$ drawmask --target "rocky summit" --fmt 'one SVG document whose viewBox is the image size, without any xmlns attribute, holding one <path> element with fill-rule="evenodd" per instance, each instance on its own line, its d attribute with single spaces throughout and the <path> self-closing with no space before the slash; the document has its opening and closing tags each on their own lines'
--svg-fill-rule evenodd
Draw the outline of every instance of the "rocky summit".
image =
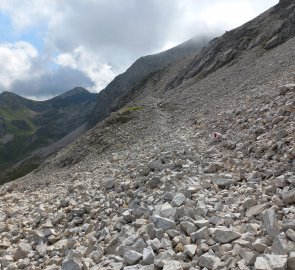
<svg viewBox="0 0 295 270">
<path fill-rule="evenodd" d="M 238 28 L 239 38 L 245 40 L 244 46 L 237 48 L 237 30 L 230 32 L 208 44 L 204 50 L 172 63 L 155 73 L 138 88 L 136 94 L 131 94 L 129 102 L 58 153 L 45 161 L 37 170 L 22 178 L 2 186 L 0 190 L 0 261 L 2 269 L 91 270 L 156 270 L 239 269 L 272 270 L 295 269 L 295 40 L 293 30 L 295 26 L 295 4 L 291 1 L 283 1 L 249 23 Z M 201 60 L 204 69 L 203 76 L 192 76 Z M 222 54 L 230 46 L 239 52 L 229 58 Z M 249 36 L 249 24 L 256 27 Z M 265 47 L 277 35 L 276 43 Z M 267 25 L 270 21 L 277 27 L 269 29 Z M 211 68 L 206 59 L 211 59 L 215 64 Z M 284 25 L 291 31 L 281 32 Z M 220 49 L 216 53 L 216 41 Z"/>
</svg>

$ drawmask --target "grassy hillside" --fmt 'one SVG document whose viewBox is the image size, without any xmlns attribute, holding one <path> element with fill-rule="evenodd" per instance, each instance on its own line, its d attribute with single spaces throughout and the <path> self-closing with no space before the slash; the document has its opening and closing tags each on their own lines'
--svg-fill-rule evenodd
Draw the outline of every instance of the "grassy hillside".
<svg viewBox="0 0 295 270">
<path fill-rule="evenodd" d="M 82 88 L 76 88 L 61 95 L 46 101 L 36 101 L 30 100 L 9 92 L 0 93 L 0 183 L 5 181 L 14 179 L 25 174 L 37 166 L 38 161 L 29 162 L 17 167 L 13 166 L 31 154 L 35 150 L 49 145 L 62 138 L 81 125 L 87 120 L 96 103 L 96 94 L 91 93 Z"/>
</svg>

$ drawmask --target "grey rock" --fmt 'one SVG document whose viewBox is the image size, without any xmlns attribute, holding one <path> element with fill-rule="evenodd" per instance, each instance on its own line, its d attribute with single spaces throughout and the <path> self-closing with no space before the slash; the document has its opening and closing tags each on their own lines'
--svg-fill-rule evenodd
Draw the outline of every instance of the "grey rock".
<svg viewBox="0 0 295 270">
<path fill-rule="evenodd" d="M 170 192 L 168 192 L 164 194 L 162 198 L 164 201 L 171 202 L 173 199 L 173 194 Z"/>
<path fill-rule="evenodd" d="M 203 227 L 197 231 L 193 233 L 190 234 L 191 239 L 193 243 L 194 243 L 199 240 L 203 239 L 207 239 L 208 237 L 208 227 L 206 226 L 204 227 Z"/>
<path fill-rule="evenodd" d="M 254 206 L 250 208 L 246 211 L 246 216 L 249 217 L 255 216 L 260 214 L 261 212 L 267 208 L 267 204 L 260 204 L 255 206 Z"/>
<path fill-rule="evenodd" d="M 199 266 L 204 267 L 211 270 L 212 269 L 216 269 L 220 264 L 221 266 L 221 262 L 220 258 L 214 255 L 211 255 L 207 253 L 206 253 L 199 257 Z"/>
<path fill-rule="evenodd" d="M 153 250 L 153 251 L 157 251 L 162 247 L 161 243 L 159 239 L 156 238 L 152 240 L 148 240 L 147 243 Z"/>
<path fill-rule="evenodd" d="M 275 237 L 279 232 L 278 233 L 278 228 L 276 214 L 273 208 L 271 208 L 262 212 L 262 220 L 266 231 L 269 236 Z"/>
<path fill-rule="evenodd" d="M 282 192 L 282 198 L 283 202 L 289 204 L 293 202 L 295 202 L 295 189 L 293 189 L 288 191 Z"/>
<path fill-rule="evenodd" d="M 295 230 L 295 219 L 290 219 L 292 220 L 287 220 L 283 222 L 282 227 L 283 231 L 285 231 L 289 229 L 291 229 Z"/>
<path fill-rule="evenodd" d="M 83 267 L 83 264 L 79 259 L 75 258 L 68 258 L 70 259 L 66 259 L 63 263 L 61 269 L 64 270 L 81 270 L 85 267 Z"/>
<path fill-rule="evenodd" d="M 183 268 L 180 262 L 176 261 L 172 261 L 174 260 L 165 262 L 165 264 L 163 268 L 163 270 L 183 270 Z"/>
<path fill-rule="evenodd" d="M 272 252 L 276 255 L 287 255 L 288 253 L 288 244 L 285 233 L 283 232 L 279 234 L 278 234 L 274 239 L 272 246 Z"/>
<path fill-rule="evenodd" d="M 162 217 L 158 215 L 156 215 L 152 217 L 153 221 L 157 227 L 157 228 L 165 230 L 172 229 L 174 229 L 176 225 L 176 223 L 174 221 L 167 218 Z"/>
<path fill-rule="evenodd" d="M 17 248 L 14 254 L 14 258 L 16 262 L 17 261 L 20 259 L 24 259 L 29 253 L 32 249 L 30 245 L 26 243 L 20 243 Z"/>
<path fill-rule="evenodd" d="M 289 270 L 295 270 L 295 252 L 291 252 L 287 260 L 287 265 Z"/>
<path fill-rule="evenodd" d="M 282 129 L 283 130 L 278 131 L 276 135 L 275 134 L 275 139 L 278 141 L 287 136 L 288 134 L 288 132 L 286 130 Z"/>
<path fill-rule="evenodd" d="M 106 181 L 105 186 L 106 190 L 109 190 L 113 188 L 115 184 L 115 183 L 114 179 L 110 179 Z"/>
<path fill-rule="evenodd" d="M 256 252 L 254 252 L 249 249 L 245 248 L 241 248 L 239 251 L 239 253 L 240 257 L 244 259 L 246 267 L 247 266 L 253 266 L 255 262 L 258 255 L 258 253 Z"/>
<path fill-rule="evenodd" d="M 255 262 L 254 269 L 255 270 L 272 270 L 269 265 L 268 260 L 261 256 L 260 256 L 258 257 L 257 257 Z"/>
<path fill-rule="evenodd" d="M 175 207 L 179 207 L 183 204 L 186 199 L 185 195 L 182 193 L 177 193 L 174 197 L 172 201 L 171 200 L 171 205 Z"/>
<path fill-rule="evenodd" d="M 221 169 L 223 167 L 218 163 L 211 163 L 204 171 L 204 173 L 215 173 Z"/>
<path fill-rule="evenodd" d="M 128 265 L 133 265 L 139 262 L 142 258 L 142 254 L 132 250 L 130 250 L 126 252 L 123 257 L 124 259 Z"/>
<path fill-rule="evenodd" d="M 196 253 L 197 249 L 197 245 L 185 245 L 184 248 L 184 254 L 188 255 L 189 258 L 192 258 Z"/>
<path fill-rule="evenodd" d="M 212 233 L 212 237 L 216 242 L 224 244 L 232 241 L 241 237 L 241 234 L 237 232 L 232 229 L 227 229 L 229 228 L 222 226 L 220 226 L 213 229 L 211 229 Z"/>
<path fill-rule="evenodd" d="M 146 248 L 143 251 L 143 263 L 146 264 L 152 264 L 154 263 L 155 255 L 153 250 L 150 246 Z"/>
<path fill-rule="evenodd" d="M 283 85 L 278 88 L 281 95 L 282 95 L 288 92 L 289 91 L 294 91 L 295 89 L 295 84 L 285 84 L 287 85 Z M 285 0 L 285 2 L 288 2 L 288 0 Z"/>
<path fill-rule="evenodd" d="M 275 255 L 271 254 L 269 255 L 265 255 L 268 260 L 269 265 L 272 270 L 285 270 L 287 266 L 287 260 L 288 256 L 286 255 Z"/>
<path fill-rule="evenodd" d="M 295 242 L 295 231 L 291 229 L 288 229 L 286 232 L 286 236 L 291 240 Z"/>
<path fill-rule="evenodd" d="M 254 243 L 252 245 L 254 249 L 260 253 L 263 253 L 268 246 L 260 239 L 256 239 Z"/>
<path fill-rule="evenodd" d="M 170 217 L 174 217 L 175 213 L 176 213 L 176 209 L 171 206 L 167 201 L 166 203 L 165 203 L 162 205 L 160 213 L 161 215 L 162 216 L 166 218 Z"/>
<path fill-rule="evenodd" d="M 221 178 L 215 178 L 217 179 L 212 179 L 212 182 L 218 186 L 220 188 L 227 188 L 227 189 L 233 184 L 237 182 L 233 179 Z"/>
<path fill-rule="evenodd" d="M 5 268 L 6 267 L 12 263 L 14 262 L 14 260 L 12 256 L 10 255 L 4 255 L 2 256 L 1 256 L 0 260 L 1 266 Z"/>
<path fill-rule="evenodd" d="M 187 221 L 183 221 L 185 222 L 181 222 L 180 226 L 183 231 L 188 235 L 189 235 L 194 232 L 195 232 L 197 228 L 195 224 L 191 222 Z"/>
<path fill-rule="evenodd" d="M 160 253 L 155 257 L 154 264 L 156 267 L 163 268 L 168 262 L 173 260 L 173 257 L 175 253 L 171 250 L 168 250 Z"/>
</svg>

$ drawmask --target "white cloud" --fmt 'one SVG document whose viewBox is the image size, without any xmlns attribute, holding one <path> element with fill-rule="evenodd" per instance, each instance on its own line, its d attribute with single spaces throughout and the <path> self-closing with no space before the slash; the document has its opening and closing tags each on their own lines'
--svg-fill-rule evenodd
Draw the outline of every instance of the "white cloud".
<svg viewBox="0 0 295 270">
<path fill-rule="evenodd" d="M 75 49 L 69 53 L 63 53 L 57 56 L 55 62 L 59 65 L 65 67 L 69 67 L 74 70 L 78 70 L 81 71 L 91 79 L 94 84 L 91 90 L 98 91 L 103 89 L 116 75 L 113 71 L 110 65 L 107 64 L 100 61 L 98 55 L 91 52 L 80 46 Z"/>
<path fill-rule="evenodd" d="M 26 42 L 21 41 L 16 43 L 12 43 L 0 44 L 0 64 L 1 62 L 0 71 L 0 83 L 1 87 L 8 90 L 11 86 L 14 80 L 19 79 L 24 80 L 30 77 L 35 74 L 31 74 L 32 62 L 38 55 L 37 51 L 31 44 Z"/>
</svg>

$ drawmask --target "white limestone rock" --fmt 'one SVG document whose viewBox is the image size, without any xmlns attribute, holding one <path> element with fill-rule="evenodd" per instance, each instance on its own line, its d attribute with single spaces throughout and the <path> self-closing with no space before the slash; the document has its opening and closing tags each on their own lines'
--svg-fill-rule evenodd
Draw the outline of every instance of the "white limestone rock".
<svg viewBox="0 0 295 270">
<path fill-rule="evenodd" d="M 212 238 L 217 242 L 223 244 L 230 242 L 241 237 L 241 234 L 235 231 L 231 228 L 230 229 L 226 227 L 222 226 L 219 226 L 215 228 L 210 230 L 212 234 Z"/>
</svg>

